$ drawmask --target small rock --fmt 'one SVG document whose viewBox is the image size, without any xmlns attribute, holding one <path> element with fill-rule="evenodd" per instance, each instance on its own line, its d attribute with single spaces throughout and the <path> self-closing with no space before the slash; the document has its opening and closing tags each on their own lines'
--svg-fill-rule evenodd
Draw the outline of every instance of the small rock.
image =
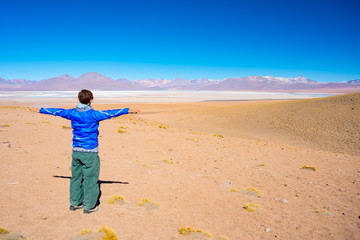
<svg viewBox="0 0 360 240">
<path fill-rule="evenodd" d="M 287 199 L 282 199 L 282 202 L 286 204 L 288 204 L 289 203 Z"/>
<path fill-rule="evenodd" d="M 231 181 L 227 181 L 222 184 L 226 187 L 229 187 L 233 185 L 233 183 Z"/>
<path fill-rule="evenodd" d="M 19 184 L 19 182 L 8 182 L 8 184 L 15 185 Z"/>
<path fill-rule="evenodd" d="M 42 217 L 43 220 L 47 220 L 47 217 L 45 216 Z"/>
<path fill-rule="evenodd" d="M 272 230 L 269 228 L 265 228 L 266 233 L 267 232 L 270 232 Z"/>
</svg>

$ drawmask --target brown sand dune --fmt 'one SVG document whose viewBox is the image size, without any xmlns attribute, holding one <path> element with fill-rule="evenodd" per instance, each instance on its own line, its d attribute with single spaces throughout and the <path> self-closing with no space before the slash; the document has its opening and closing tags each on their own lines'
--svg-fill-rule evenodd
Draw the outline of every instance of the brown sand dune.
<svg viewBox="0 0 360 240">
<path fill-rule="evenodd" d="M 129 105 L 134 108 L 141 108 L 142 114 L 130 115 L 102 122 L 100 128 L 100 148 L 101 166 L 100 179 L 102 195 L 98 212 L 86 216 L 80 211 L 72 212 L 68 210 L 69 184 L 71 157 L 71 137 L 70 122 L 61 118 L 33 113 L 22 107 L 0 107 L 1 162 L 0 181 L 0 225 L 12 233 L 17 233 L 29 239 L 36 240 L 54 239 L 59 240 L 84 239 L 78 236 L 83 229 L 96 231 L 104 225 L 114 229 L 119 239 L 142 240 L 194 239 L 179 233 L 186 232 L 190 227 L 212 233 L 209 238 L 202 234 L 192 235 L 204 239 L 358 239 L 360 230 L 359 208 L 360 156 L 345 154 L 341 145 L 342 140 L 357 136 L 359 127 L 358 114 L 359 94 L 301 101 L 243 102 L 218 102 L 214 103 Z M 293 134 L 302 138 L 307 135 L 312 146 L 307 147 L 294 141 Z M 109 198 L 121 195 L 127 203 L 115 205 L 106 203 Z M 137 204 L 144 198 L 159 205 L 147 210 L 146 206 Z M 329 141 L 337 147 L 328 151 L 315 148 Z M 254 212 L 247 211 L 244 207 L 253 201 L 261 208 Z M 94 105 L 95 109 L 113 108 L 121 105 Z M 302 169 L 303 165 L 316 167 L 316 172 L 311 169 Z M 323 133 L 323 122 L 330 129 Z M 248 186 L 262 193 L 245 190 Z M 354 146 L 346 148 L 347 152 L 359 145 Z"/>
<path fill-rule="evenodd" d="M 189 128 L 202 132 L 223 134 L 227 136 L 259 138 L 264 139 L 282 139 L 303 145 L 315 147 L 336 152 L 356 154 L 360 155 L 360 93 L 354 93 L 330 97 L 301 100 L 278 101 L 240 102 L 208 104 L 200 103 L 198 105 L 192 104 L 185 108 L 177 109 L 175 105 L 172 109 L 163 109 L 161 113 L 148 117 L 150 118 L 165 122 L 176 127 Z"/>
</svg>

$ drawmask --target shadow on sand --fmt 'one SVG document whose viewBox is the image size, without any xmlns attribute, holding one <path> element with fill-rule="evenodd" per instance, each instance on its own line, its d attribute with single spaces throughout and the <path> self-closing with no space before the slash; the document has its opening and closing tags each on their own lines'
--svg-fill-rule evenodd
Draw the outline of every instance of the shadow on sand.
<svg viewBox="0 0 360 240">
<path fill-rule="evenodd" d="M 100 204 L 100 198 L 102 194 L 101 189 L 101 184 L 129 184 L 129 182 L 114 181 L 110 181 L 98 180 L 99 190 L 99 194 L 96 206 L 99 206 Z M 52 177 L 56 178 L 71 179 L 71 177 L 69 176 L 61 176 L 55 175 Z"/>
<path fill-rule="evenodd" d="M 99 185 L 104 184 L 129 184 L 129 182 L 114 181 L 110 181 L 98 180 L 98 183 Z M 71 179 L 71 177 L 69 176 L 61 176 L 55 175 L 52 177 L 57 178 Z"/>
</svg>

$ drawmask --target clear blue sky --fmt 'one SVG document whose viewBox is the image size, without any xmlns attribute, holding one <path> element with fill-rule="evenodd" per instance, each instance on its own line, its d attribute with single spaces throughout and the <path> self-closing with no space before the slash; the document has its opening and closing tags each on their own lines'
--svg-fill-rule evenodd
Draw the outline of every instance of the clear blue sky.
<svg viewBox="0 0 360 240">
<path fill-rule="evenodd" d="M 281 1 L 263 0 L 190 0 L 98 0 L 0 0 L 0 77 L 7 79 L 22 78 L 39 80 L 65 74 L 69 74 L 75 77 L 87 72 L 98 72 L 115 79 L 124 77 L 132 80 L 144 78 L 161 78 L 172 79 L 178 77 L 193 79 L 202 77 L 217 79 L 255 75 L 268 75 L 280 77 L 295 77 L 301 75 L 317 81 L 344 81 L 360 78 L 360 0 L 310 0 L 285 0 Z"/>
</svg>

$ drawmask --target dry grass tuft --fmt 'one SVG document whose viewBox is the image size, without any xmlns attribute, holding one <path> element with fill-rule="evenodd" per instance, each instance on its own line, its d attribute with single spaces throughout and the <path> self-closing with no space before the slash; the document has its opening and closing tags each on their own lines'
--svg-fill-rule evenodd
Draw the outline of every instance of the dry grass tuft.
<svg viewBox="0 0 360 240">
<path fill-rule="evenodd" d="M 162 124 L 161 124 L 157 126 L 159 127 L 157 128 L 167 129 L 169 127 Z"/>
<path fill-rule="evenodd" d="M 115 232 L 110 228 L 106 226 L 103 226 L 100 230 L 99 228 L 99 232 L 103 232 L 104 234 L 103 240 L 118 240 L 118 238 Z"/>
<path fill-rule="evenodd" d="M 220 138 L 224 138 L 224 136 L 220 134 L 213 134 L 213 136 Z"/>
<path fill-rule="evenodd" d="M 13 106 L 0 106 L 0 108 L 9 109 L 26 109 L 24 108 L 30 109 L 27 107 Z"/>
<path fill-rule="evenodd" d="M 316 167 L 311 166 L 303 165 L 301 169 L 309 170 L 316 171 Z"/>
<path fill-rule="evenodd" d="M 170 164 L 174 164 L 174 161 L 165 159 L 163 159 L 162 162 Z"/>
<path fill-rule="evenodd" d="M 5 234 L 9 233 L 8 230 L 3 227 L 0 227 L 0 234 Z"/>
<path fill-rule="evenodd" d="M 154 203 L 149 200 L 150 199 L 144 198 L 138 203 L 138 206 L 142 206 L 146 208 L 146 209 L 150 211 L 150 210 L 154 210 L 159 208 L 160 206 L 160 204 L 158 203 Z"/>
<path fill-rule="evenodd" d="M 108 199 L 108 204 L 115 204 L 122 205 L 126 203 L 125 199 L 121 196 L 112 196 L 112 197 Z"/>
<path fill-rule="evenodd" d="M 323 215 L 330 216 L 332 215 L 329 211 L 325 210 L 316 210 L 315 212 Z"/>
<path fill-rule="evenodd" d="M 27 239 L 20 235 L 15 233 L 11 233 L 6 229 L 4 227 L 0 227 L 0 239 L 3 240 L 27 240 Z"/>
<path fill-rule="evenodd" d="M 261 209 L 261 208 L 258 204 L 251 202 L 247 204 L 243 207 L 248 211 L 251 212 L 254 212 Z"/>
<path fill-rule="evenodd" d="M 87 229 L 83 229 L 82 231 L 81 229 L 80 235 L 85 235 L 91 233 L 92 231 Z"/>
<path fill-rule="evenodd" d="M 247 188 L 240 190 L 239 190 L 236 188 L 231 189 L 232 192 L 236 192 L 237 193 L 249 195 L 256 196 L 260 196 L 261 194 L 262 193 L 258 190 L 252 187 L 247 187 Z"/>
<path fill-rule="evenodd" d="M 248 187 L 243 190 L 247 191 L 252 192 L 258 195 L 261 195 L 261 192 L 258 190 L 252 187 Z"/>
<path fill-rule="evenodd" d="M 104 226 L 97 231 L 98 232 L 93 232 L 90 230 L 85 229 L 80 232 L 81 237 L 74 239 L 77 240 L 118 240 L 117 234 L 114 231 L 114 230 L 107 226 Z"/>
<path fill-rule="evenodd" d="M 212 235 L 211 233 L 207 232 L 205 232 L 201 229 L 195 229 L 192 227 L 183 227 L 178 230 L 181 235 L 195 237 L 200 237 L 198 238 L 205 237 L 211 237 Z"/>
</svg>

